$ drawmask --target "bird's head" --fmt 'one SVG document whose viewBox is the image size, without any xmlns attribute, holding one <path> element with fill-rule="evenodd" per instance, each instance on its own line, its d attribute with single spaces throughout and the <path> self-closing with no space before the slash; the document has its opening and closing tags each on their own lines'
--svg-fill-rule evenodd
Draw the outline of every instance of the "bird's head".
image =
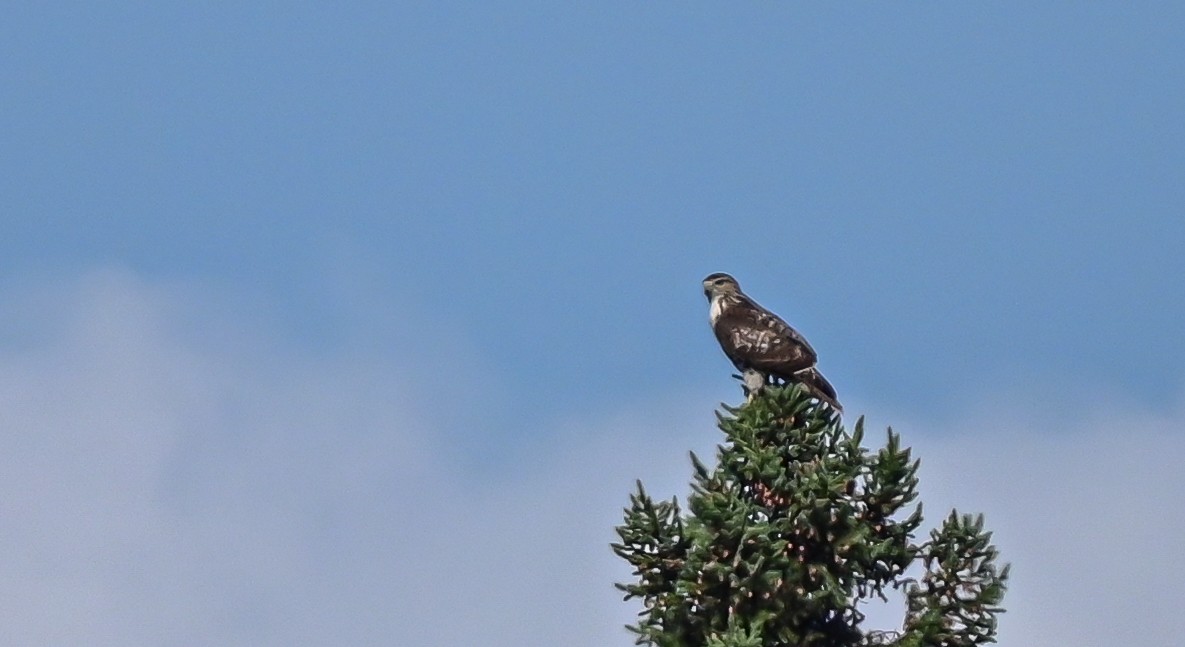
<svg viewBox="0 0 1185 647">
<path fill-rule="evenodd" d="M 733 277 L 724 273 L 713 273 L 706 277 L 703 281 L 705 296 L 710 300 L 717 296 L 740 294 L 740 290 L 739 285 Z"/>
</svg>

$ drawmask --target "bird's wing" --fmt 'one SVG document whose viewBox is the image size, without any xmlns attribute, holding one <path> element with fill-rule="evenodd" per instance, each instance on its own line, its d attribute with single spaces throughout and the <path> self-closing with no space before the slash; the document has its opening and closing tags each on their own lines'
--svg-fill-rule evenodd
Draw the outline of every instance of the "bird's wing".
<svg viewBox="0 0 1185 647">
<path fill-rule="evenodd" d="M 725 353 L 739 369 L 752 368 L 765 372 L 787 377 L 794 372 L 813 365 L 816 360 L 816 353 L 803 336 L 776 315 L 745 299 L 724 311 L 716 322 L 714 332 Z"/>
</svg>

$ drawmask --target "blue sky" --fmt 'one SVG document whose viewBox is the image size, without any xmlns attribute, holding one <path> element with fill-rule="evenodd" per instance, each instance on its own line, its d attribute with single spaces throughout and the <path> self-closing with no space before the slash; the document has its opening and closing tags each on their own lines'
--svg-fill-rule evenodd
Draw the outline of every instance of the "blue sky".
<svg viewBox="0 0 1185 647">
<path fill-rule="evenodd" d="M 299 583 L 349 581 L 351 573 L 406 579 L 409 563 L 383 553 L 451 543 L 468 532 L 494 532 L 510 551 L 513 524 L 490 510 L 505 505 L 544 526 L 568 524 L 585 560 L 553 552 L 556 563 L 585 565 L 573 579 L 588 596 L 554 612 L 580 610 L 586 638 L 625 644 L 612 591 L 597 587 L 622 575 L 602 560 L 607 531 L 639 476 L 680 492 L 686 449 L 714 443 L 710 409 L 738 396 L 713 340 L 698 280 L 727 270 L 761 301 L 795 324 L 821 353 L 820 365 L 853 411 L 934 446 L 936 472 L 957 474 L 959 483 L 934 484 L 961 506 L 1002 516 L 1001 543 L 1013 540 L 1018 600 L 1039 599 L 1040 549 L 1025 544 L 1027 524 L 1045 519 L 1012 496 L 992 499 L 989 474 L 1013 474 L 1034 493 L 1064 487 L 1102 449 L 1121 452 L 1100 429 L 1118 424 L 1135 447 L 1169 447 L 1125 467 L 1134 479 L 1165 457 L 1185 454 L 1185 11 L 1172 5 L 967 5 L 272 3 L 7 7 L 0 11 L 0 291 L 12 307 L 0 319 L 7 444 L 20 462 L 72 480 L 82 465 L 141 466 L 124 485 L 94 476 L 110 490 L 103 502 L 82 495 L 94 482 L 45 496 L 47 509 L 95 511 L 95 528 L 47 549 L 45 565 L 85 560 L 91 535 L 108 536 L 115 566 L 92 575 L 109 608 L 80 596 L 73 615 L 82 621 L 57 644 L 172 644 L 181 626 L 222 644 L 292 644 L 284 612 L 312 619 L 302 634 L 317 645 L 374 635 L 403 635 L 403 644 L 453 644 L 383 618 L 448 595 L 427 578 L 401 597 L 379 585 L 324 616 L 300 609 L 333 607 Z M 470 521 L 403 536 L 408 523 L 430 523 L 414 515 L 427 474 Z M 43 644 L 54 606 L 32 597 L 22 637 Z M 25 553 L 61 522 L 33 515 L 28 534 L 2 540 L 10 552 Z M 1018 462 L 1010 442 L 1062 463 L 1036 466 L 966 459 L 969 448 Z M 143 599 L 164 600 L 151 630 L 121 635 Z M 200 583 L 260 601 L 231 614 Z M 1043 644 L 1037 616 L 1003 644 Z M 1082 629 L 1084 645 L 1107 634 L 1067 610 L 1066 622 Z M 505 644 L 555 644 L 513 633 L 529 623 L 507 621 Z M 3 498 L 33 505 L 39 495 L 18 480 Z M 33 586 L 19 568 L 0 582 L 9 595 Z M 246 583 L 256 553 L 286 555 Z M 213 574 L 171 571 L 176 562 L 218 562 Z M 57 453 L 81 439 L 107 449 L 94 455 Z M 475 619 L 505 615 L 505 608 L 474 599 Z M 220 534 L 245 523 L 255 534 L 230 543 Z M 160 556 L 134 578 L 131 554 Z M 138 544 L 142 525 L 172 538 Z M 367 521 L 406 509 L 415 521 Z M 258 495 L 237 504 L 232 483 Z"/>
</svg>

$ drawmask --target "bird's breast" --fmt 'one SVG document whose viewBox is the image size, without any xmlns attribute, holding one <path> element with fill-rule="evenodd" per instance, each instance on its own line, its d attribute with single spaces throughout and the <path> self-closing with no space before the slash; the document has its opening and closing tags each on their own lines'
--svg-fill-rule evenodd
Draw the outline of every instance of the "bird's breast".
<svg viewBox="0 0 1185 647">
<path fill-rule="evenodd" d="M 718 296 L 712 299 L 710 303 L 710 309 L 709 316 L 711 325 L 714 326 L 722 314 L 724 309 L 724 299 Z"/>
</svg>

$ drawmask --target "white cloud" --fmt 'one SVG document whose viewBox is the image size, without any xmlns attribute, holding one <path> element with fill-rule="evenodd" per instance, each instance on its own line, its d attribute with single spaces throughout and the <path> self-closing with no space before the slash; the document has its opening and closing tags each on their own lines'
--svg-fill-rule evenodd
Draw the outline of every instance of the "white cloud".
<svg viewBox="0 0 1185 647">
<path fill-rule="evenodd" d="M 69 284 L 42 285 L 15 298 L 3 327 L 26 341 L 0 346 L 0 516 L 0 592 L 6 608 L 1 641 L 6 644 L 105 645 L 320 645 L 365 644 L 453 645 L 601 644 L 628 639 L 619 626 L 629 616 L 610 585 L 615 567 L 607 545 L 634 475 L 653 474 L 663 462 L 682 463 L 683 453 L 657 459 L 664 423 L 624 416 L 615 420 L 567 425 L 555 446 L 524 454 L 532 463 L 500 466 L 493 486 L 450 461 L 457 453 L 440 444 L 465 438 L 433 427 L 434 406 L 465 407 L 464 388 L 434 402 L 410 382 L 412 370 L 398 365 L 399 351 L 375 360 L 352 352 L 303 353 L 264 339 L 252 316 L 226 317 L 227 303 L 197 288 L 149 284 L 123 272 L 105 270 Z"/>
<path fill-rule="evenodd" d="M 14 298 L 0 327 L 20 342 L 0 343 L 0 579 L 0 643 L 18 645 L 387 645 L 632 645 L 621 625 L 633 616 L 611 585 L 628 574 L 606 546 L 637 477 L 659 497 L 686 493 L 689 447 L 708 457 L 716 440 L 708 395 L 686 394 L 556 426 L 541 447 L 515 452 L 489 476 L 473 474 L 451 445 L 471 437 L 437 427 L 437 407 L 469 407 L 463 386 L 443 395 L 419 385 L 446 381 L 399 361 L 418 354 L 412 349 L 376 355 L 348 350 L 310 352 L 268 339 L 268 322 L 235 309 L 243 304 L 197 287 L 146 283 L 125 272 L 97 272 L 71 284 L 39 285 Z M 1125 410 L 1122 416 L 1097 413 L 1063 421 L 1045 414 L 1035 429 L 1026 415 L 994 413 L 940 429 L 931 423 L 898 426 L 923 459 L 922 496 L 933 521 L 951 507 L 984 512 L 1015 572 L 1002 632 L 1002 645 L 1112 645 L 1139 635 L 1141 644 L 1169 646 L 1181 569 L 1174 557 L 1183 526 L 1174 504 L 1185 494 L 1173 468 L 1183 459 L 1182 414 L 1159 416 Z"/>
<path fill-rule="evenodd" d="M 1006 606 L 1009 610 L 1001 619 L 1001 645 L 1105 646 L 1131 643 L 1169 646 L 1179 644 L 1177 615 L 1184 599 L 1178 586 L 1185 574 L 1179 555 L 1185 530 L 1185 521 L 1175 508 L 1185 497 L 1185 483 L 1176 476 L 1185 457 L 1185 411 L 1153 413 L 1101 396 L 1092 404 L 1067 407 L 1061 417 L 1048 410 L 1017 411 L 1000 398 L 1003 410 L 948 426 L 924 425 L 910 438 L 923 463 L 921 479 L 929 517 L 934 520 L 954 506 L 965 512 L 983 511 L 1005 559 L 1014 563 Z"/>
</svg>

